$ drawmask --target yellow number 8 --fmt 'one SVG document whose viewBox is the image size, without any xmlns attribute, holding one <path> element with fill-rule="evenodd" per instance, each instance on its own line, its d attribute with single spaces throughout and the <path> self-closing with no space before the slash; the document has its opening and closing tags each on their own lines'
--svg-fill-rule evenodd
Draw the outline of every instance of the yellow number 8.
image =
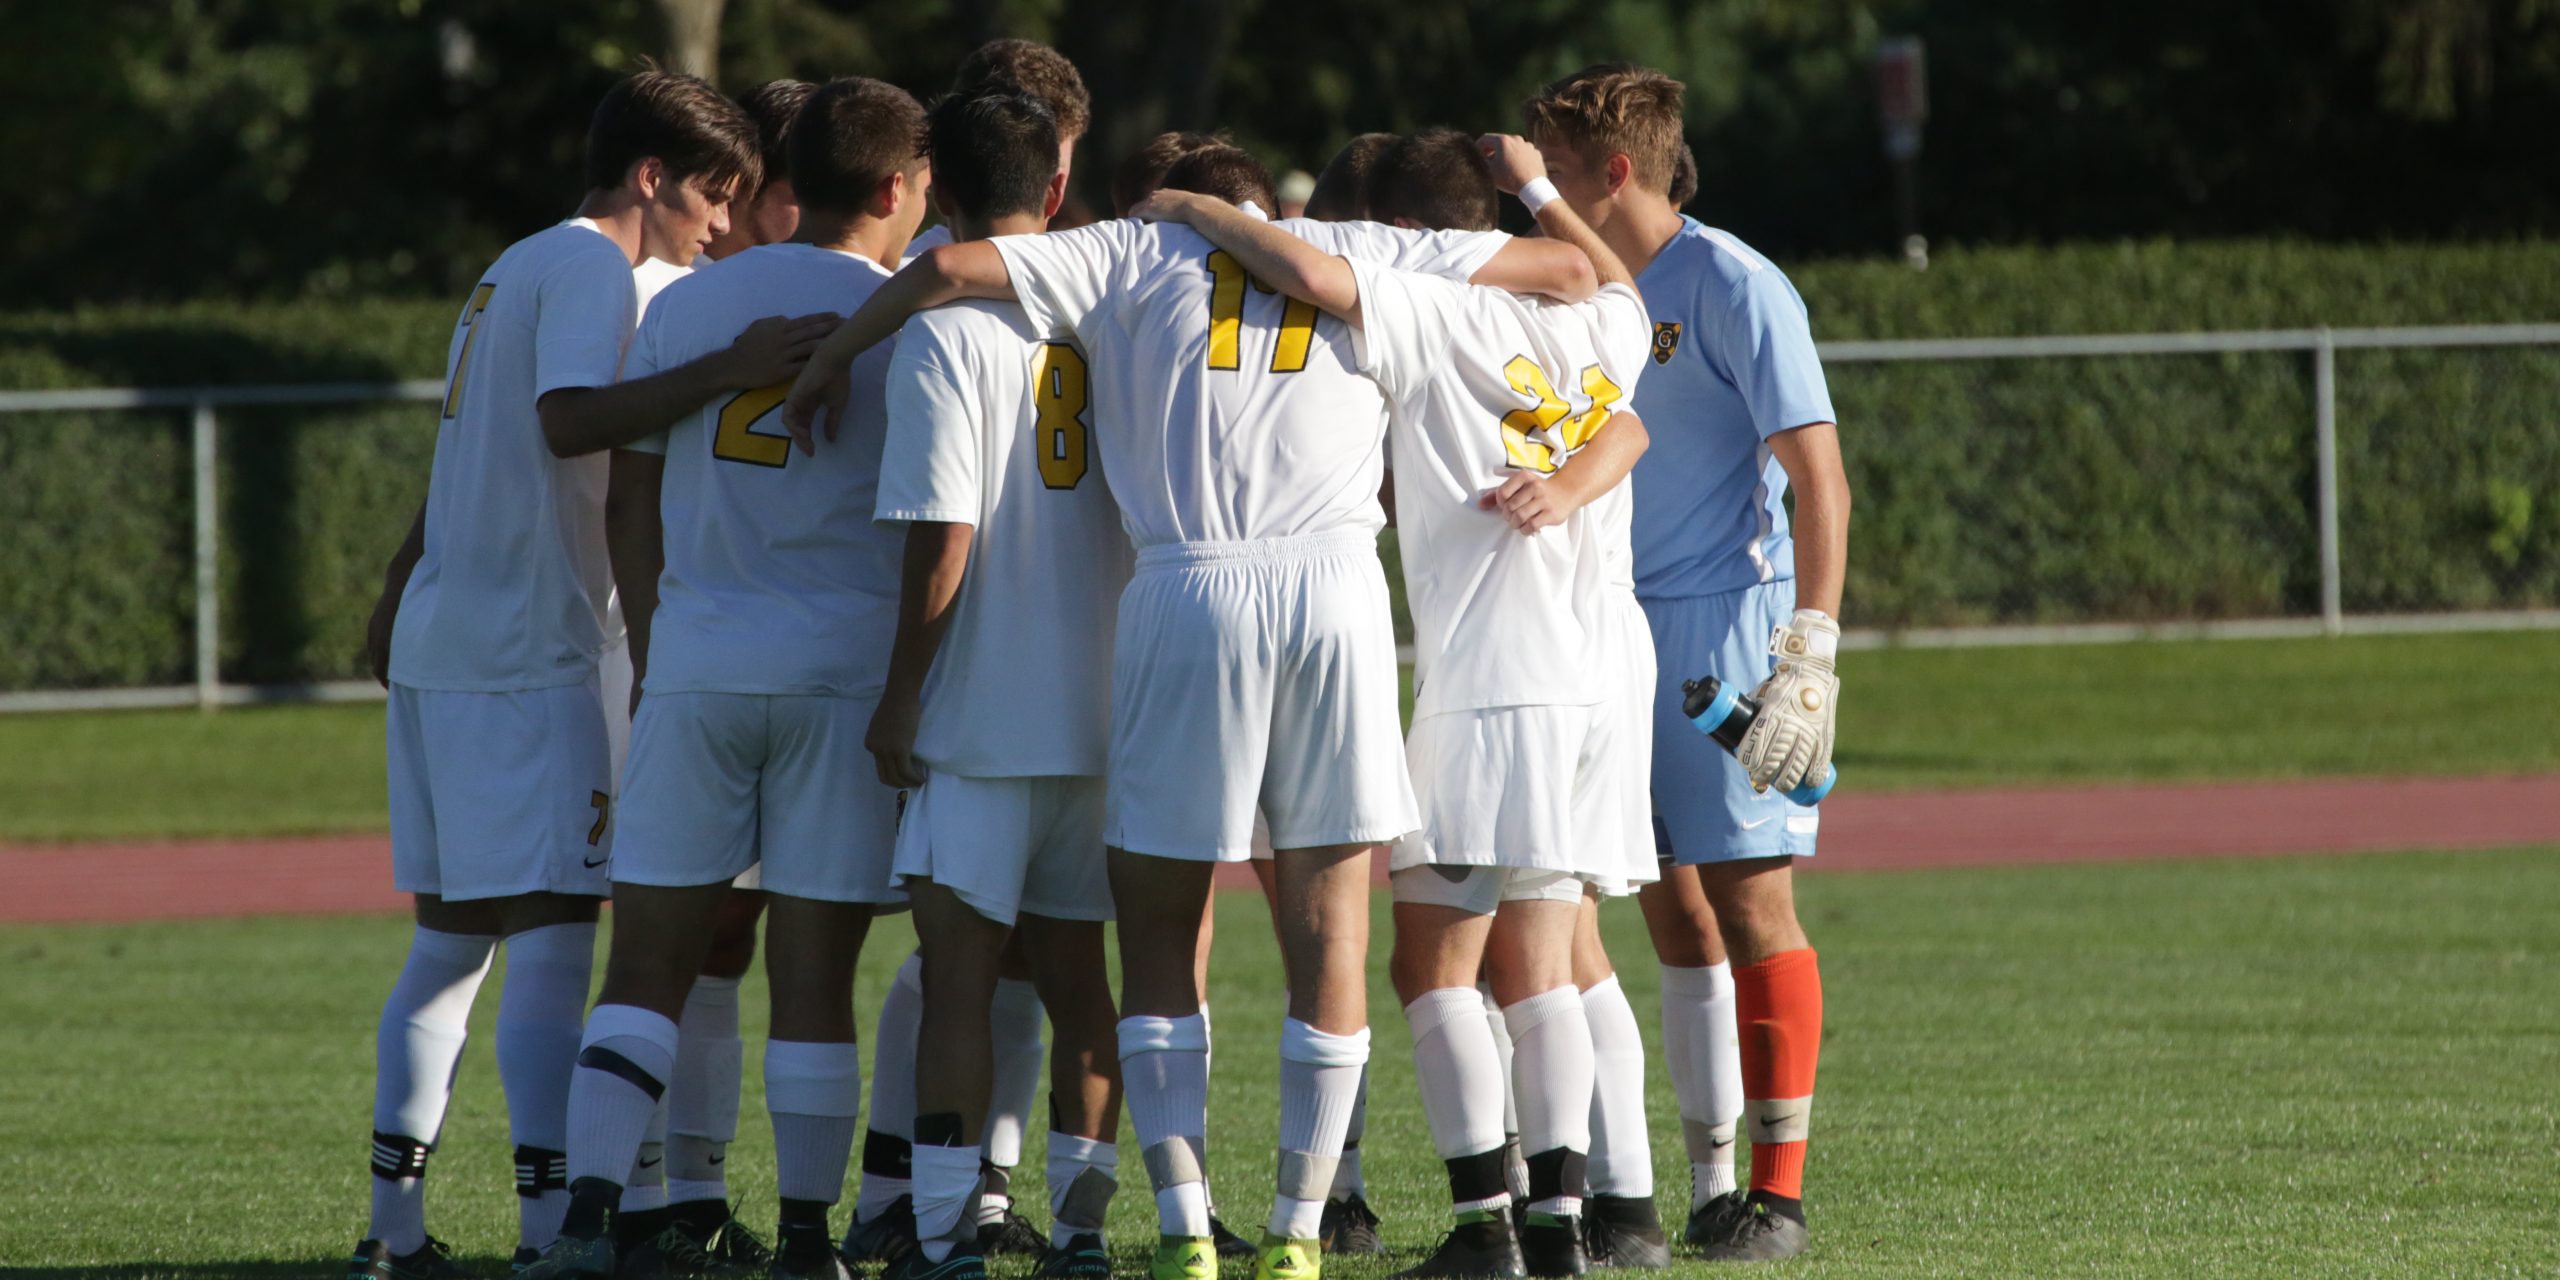
<svg viewBox="0 0 2560 1280">
<path fill-rule="evenodd" d="M 1084 419 L 1088 396 L 1087 367 L 1081 354 L 1065 343 L 1045 343 L 1032 359 L 1033 392 L 1036 409 L 1034 440 L 1039 471 L 1044 486 L 1055 491 L 1075 489 L 1089 468 L 1088 426 Z"/>
</svg>

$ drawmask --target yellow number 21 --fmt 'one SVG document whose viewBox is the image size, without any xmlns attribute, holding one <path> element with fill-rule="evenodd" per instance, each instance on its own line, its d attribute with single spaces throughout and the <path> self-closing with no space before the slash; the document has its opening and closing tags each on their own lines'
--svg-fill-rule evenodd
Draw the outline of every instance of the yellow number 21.
<svg viewBox="0 0 2560 1280">
<path fill-rule="evenodd" d="M 1504 367 L 1505 378 L 1514 390 L 1534 400 L 1534 407 L 1512 410 L 1501 418 L 1502 439 L 1511 464 L 1544 474 L 1553 472 L 1571 452 L 1581 447 L 1598 431 L 1624 393 L 1595 363 L 1581 371 L 1581 389 L 1589 405 L 1584 412 L 1575 415 L 1555 390 L 1544 370 L 1526 355 L 1513 357 Z"/>
</svg>

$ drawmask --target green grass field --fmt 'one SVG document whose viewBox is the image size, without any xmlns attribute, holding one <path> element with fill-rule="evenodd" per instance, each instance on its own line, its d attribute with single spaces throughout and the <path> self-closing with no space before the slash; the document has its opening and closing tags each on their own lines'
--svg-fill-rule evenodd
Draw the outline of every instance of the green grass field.
<svg viewBox="0 0 2560 1280">
<path fill-rule="evenodd" d="M 1828 1019 L 1810 1189 L 1816 1250 L 1777 1273 L 1812 1276 L 2549 1276 L 2560 1264 L 2552 1220 L 2560 993 L 2560 850 L 1816 876 L 1803 882 L 1806 923 L 1823 951 Z M 362 1226 L 372 1019 L 405 940 L 385 919 L 333 919 L 0 929 L 0 1247 L 0 1277 L 321 1277 Z M 1223 894 L 1211 1165 L 1227 1213 L 1249 1223 L 1268 1206 L 1278 1004 L 1276 961 L 1257 899 Z M 1441 1230 L 1444 1189 L 1414 1091 L 1406 1032 L 1381 978 L 1372 994 L 1377 1040 L 1367 1167 L 1395 1257 L 1328 1269 L 1353 1280 L 1409 1264 Z M 433 1223 L 469 1257 L 493 1263 L 512 1245 L 513 1207 L 485 993 L 435 1176 Z M 756 1221 L 773 1212 L 769 1142 L 751 1060 L 748 1109 L 733 1169 Z M 1666 1081 L 1653 1078 L 1658 1177 L 1667 1202 L 1687 1189 Z M 1613 940 L 1639 1011 L 1652 1008 L 1654 981 L 1631 910 L 1613 910 Z M 868 959 L 860 998 L 867 1018 L 907 931 L 889 924 Z M 1113 1228 L 1124 1245 L 1146 1238 L 1148 1198 L 1133 1187 L 1119 1197 Z M 1036 1142 L 1022 1181 L 1040 1195 Z"/>
<path fill-rule="evenodd" d="M 2518 773 L 2560 769 L 2560 632 L 2444 636 L 1859 652 L 1846 656 L 1841 770 L 1851 790 L 2353 775 Z M 192 711 L 0 717 L 0 842 L 373 831 L 385 827 L 381 707 L 344 705 L 232 710 L 209 716 Z"/>
</svg>

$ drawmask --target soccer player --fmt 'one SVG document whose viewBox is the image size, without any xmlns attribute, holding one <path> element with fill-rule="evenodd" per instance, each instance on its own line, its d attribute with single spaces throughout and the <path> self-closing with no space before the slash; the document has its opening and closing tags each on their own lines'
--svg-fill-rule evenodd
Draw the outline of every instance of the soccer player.
<svg viewBox="0 0 2560 1280">
<path fill-rule="evenodd" d="M 1834 723 L 1839 609 L 1850 499 L 1829 399 L 1801 299 L 1778 268 L 1734 237 L 1679 214 L 1668 198 L 1681 153 L 1681 84 L 1657 72 L 1618 63 L 1590 68 L 1545 87 L 1523 112 L 1555 187 L 1636 274 L 1654 322 L 1647 402 L 1656 442 L 1634 473 L 1635 581 L 1659 654 L 1652 795 L 1666 874 L 1642 899 L 1663 975 L 1665 1033 L 1693 1166 L 1693 1212 L 1687 1235 L 1712 1260 L 1792 1257 L 1807 1244 L 1801 1185 L 1822 1019 L 1817 960 L 1794 913 L 1792 859 L 1814 854 L 1818 812 L 1794 806 L 1780 793 L 1828 767 Z M 1729 756 L 1684 720 L 1681 680 L 1708 673 L 1757 688 L 1763 715 L 1739 751 Z M 1716 1176 L 1729 1176 L 1731 1136 L 1715 1130 L 1733 1110 L 1747 1109 L 1752 1149 L 1750 1190 L 1720 1194 Z M 1718 1090 L 1720 1044 L 1735 1037 L 1717 1017 L 1728 991 L 1738 1026 L 1742 1108 Z M 1796 488 L 1796 537 L 1782 496 Z"/>
<path fill-rule="evenodd" d="M 526 1276 L 610 1277 L 618 1260 L 608 1221 L 676 1054 L 676 1023 L 735 875 L 758 864 L 769 905 L 767 956 L 774 1008 L 764 1066 L 782 1202 L 772 1275 L 841 1277 L 826 1215 L 841 1191 L 861 1096 L 851 997 L 853 969 L 874 911 L 896 899 L 887 874 L 901 796 L 872 777 L 858 741 L 880 689 L 877 661 L 893 627 L 896 544 L 868 518 L 885 420 L 879 390 L 886 353 L 853 373 L 865 385 L 849 422 L 861 445 L 795 460 L 784 438 L 762 429 L 785 388 L 770 383 L 706 405 L 665 433 L 663 463 L 636 449 L 615 456 L 615 489 L 661 500 L 620 503 L 613 558 L 635 619 L 649 613 L 635 655 L 643 686 L 627 780 L 628 812 L 615 874 L 617 921 L 603 991 L 587 1022 L 570 1094 L 569 1207 L 559 1239 Z M 836 79 L 813 95 L 790 134 L 791 171 L 803 214 L 792 243 L 753 248 L 671 285 L 634 339 L 629 365 L 640 376 L 721 346 L 767 306 L 857 299 L 880 284 L 920 219 L 928 171 L 917 152 L 922 110 L 902 91 L 870 79 Z M 645 516 L 663 510 L 663 533 Z"/>
<path fill-rule="evenodd" d="M 788 241 L 796 230 L 800 208 L 788 169 L 786 134 L 818 86 L 803 80 L 778 79 L 759 85 L 736 99 L 755 127 L 762 166 L 760 185 L 734 210 L 728 230 L 715 238 L 703 254 L 715 262 L 753 246 Z"/>
<path fill-rule="evenodd" d="M 1373 132 L 1355 136 L 1333 156 L 1316 178 L 1314 189 L 1307 201 L 1304 217 L 1327 221 L 1364 220 L 1371 218 L 1367 196 L 1370 174 L 1382 156 L 1398 141 L 1398 134 Z"/>
<path fill-rule="evenodd" d="M 1648 346 L 1643 309 L 1624 270 L 1563 205 L 1547 200 L 1539 216 L 1551 235 L 1591 251 L 1604 291 L 1592 301 L 1564 307 L 1336 258 L 1211 201 L 1163 192 L 1139 213 L 1189 223 L 1229 251 L 1255 276 L 1356 326 L 1359 365 L 1388 393 L 1403 561 L 1416 627 L 1416 710 L 1407 748 L 1423 824 L 1396 847 L 1394 979 L 1412 1025 L 1426 1111 L 1450 1176 L 1457 1224 L 1436 1254 L 1406 1276 L 1581 1275 L 1585 1268 L 1579 1207 L 1592 1084 L 1592 1048 L 1571 961 L 1587 883 L 1620 883 L 1630 869 L 1607 829 L 1618 817 L 1603 758 L 1611 725 L 1577 605 L 1581 549 L 1568 517 L 1622 480 L 1643 446 L 1643 427 L 1624 411 Z M 1447 129 L 1402 138 L 1377 162 L 1368 186 L 1370 213 L 1410 225 L 1490 230 L 1499 198 L 1472 139 Z M 1532 1197 L 1515 1239 L 1503 1166 L 1505 1083 L 1475 984 L 1484 969 L 1519 1048 L 1513 1068 Z M 1535 172 L 1536 152 L 1520 142 L 1512 161 Z"/>
<path fill-rule="evenodd" d="M 911 1121 L 915 1118 L 916 1052 L 922 1013 L 922 960 L 913 956 L 898 972 L 882 1002 L 874 1041 L 873 1103 L 863 1146 L 863 1179 L 844 1253 L 855 1262 L 889 1260 L 913 1242 Z M 995 1090 L 985 1128 L 983 1190 L 972 1212 L 979 1229 L 979 1244 L 989 1255 L 1042 1253 L 1050 1239 L 1014 1209 L 1009 1190 L 1012 1170 L 1018 1163 L 1043 1064 L 1041 1027 L 1046 1015 L 1018 941 L 1007 946 L 994 997 Z M 1091 99 L 1074 64 L 1048 45 L 1021 39 L 998 39 L 982 45 L 960 63 L 949 95 L 968 98 L 991 90 L 1024 94 L 1046 106 L 1055 122 L 1057 171 L 1072 175 L 1074 149 L 1090 125 Z M 908 259 L 951 240 L 948 218 L 910 241 Z"/>
<path fill-rule="evenodd" d="M 387 728 L 395 884 L 416 897 L 416 932 L 378 1029 L 371 1222 L 349 1274 L 373 1280 L 457 1274 L 424 1225 L 423 1178 L 443 1118 L 472 1000 L 501 940 L 510 954 L 498 1021 L 500 1071 L 515 1143 L 522 1249 L 547 1244 L 560 1222 L 564 1105 L 611 844 L 609 743 L 597 663 L 609 640 L 600 449 L 666 422 L 712 393 L 789 376 L 809 350 L 787 322 L 763 321 L 726 348 L 652 378 L 613 385 L 638 308 L 634 266 L 649 259 L 687 260 L 724 227 L 730 195 L 757 174 L 752 133 L 734 106 L 698 79 L 651 70 L 621 81 L 600 102 L 586 138 L 586 194 L 573 218 L 512 245 L 480 278 L 455 325 L 429 495 L 391 564 L 367 634 L 371 665 L 390 693 Z"/>
<path fill-rule="evenodd" d="M 1080 674 L 1109 669 L 1114 600 L 1128 575 L 1126 542 L 1088 440 L 1088 364 L 1074 343 L 1044 340 L 1014 304 L 971 301 L 919 314 L 902 332 L 888 377 L 889 422 L 877 516 L 906 526 L 906 569 L 887 687 L 866 737 L 884 782 L 913 790 L 898 842 L 897 870 L 914 906 L 922 960 L 922 1023 L 916 1058 L 913 1198 L 918 1244 L 891 1264 L 890 1277 L 974 1280 L 985 1275 L 976 1209 L 995 1054 L 989 1019 L 1008 939 L 1020 939 L 1057 1032 L 1048 1174 L 1054 1223 L 1039 1275 L 1107 1278 L 1102 1216 L 1116 1184 L 1118 1097 L 1113 1004 L 1102 955 L 1110 898 L 1102 853 L 1103 777 L 1109 713 L 1107 687 Z M 935 203 L 958 240 L 1040 232 L 1065 198 L 1056 118 L 1037 98 L 1002 90 L 946 97 L 929 115 Z"/>
<path fill-rule="evenodd" d="M 1157 1193 L 1161 1239 L 1152 1271 L 1159 1280 L 1209 1276 L 1217 1266 L 1196 1154 L 1206 1118 L 1206 1041 L 1194 964 L 1214 863 L 1247 858 L 1256 808 L 1266 814 L 1277 846 L 1290 1007 L 1281 1042 L 1280 1182 L 1257 1274 L 1311 1278 L 1321 1269 L 1315 1236 L 1367 1045 L 1365 994 L 1367 859 L 1373 848 L 1414 826 L 1411 791 L 1398 757 L 1393 641 L 1375 542 L 1384 414 L 1375 384 L 1351 370 L 1347 335 L 1303 303 L 1255 291 L 1235 260 L 1184 228 L 1117 221 L 1069 231 L 945 246 L 919 259 L 838 329 L 794 391 L 785 421 L 802 437 L 843 397 L 842 360 L 886 338 L 916 310 L 968 297 L 1017 298 L 1040 333 L 1080 338 L 1093 363 L 1096 434 L 1105 475 L 1133 478 L 1113 488 L 1138 555 L 1137 573 L 1121 600 L 1115 642 L 1107 831 L 1124 982 L 1119 1045 L 1128 1100 Z M 1491 235 L 1399 234 L 1390 228 L 1299 222 L 1292 229 L 1331 247 L 1367 242 L 1377 255 L 1461 279 L 1484 272 L 1562 292 L 1590 292 L 1590 267 L 1577 250 Z M 1269 175 L 1245 152 L 1221 147 L 1188 155 L 1164 179 L 1267 208 Z"/>
</svg>

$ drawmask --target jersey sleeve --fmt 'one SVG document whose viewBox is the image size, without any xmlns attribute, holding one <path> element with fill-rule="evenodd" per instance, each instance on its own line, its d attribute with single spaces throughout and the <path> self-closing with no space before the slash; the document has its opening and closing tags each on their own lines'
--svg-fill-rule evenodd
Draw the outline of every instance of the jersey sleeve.
<svg viewBox="0 0 2560 1280">
<path fill-rule="evenodd" d="M 1146 231 L 1144 225 L 1124 218 L 1059 232 L 994 237 L 990 242 L 1003 257 L 1016 297 L 1033 326 L 1049 338 L 1071 336 L 1122 291 L 1120 287 L 1121 267 Z"/>
<path fill-rule="evenodd" d="M 637 289 L 631 267 L 614 253 L 581 251 L 560 264 L 538 284 L 535 327 L 535 396 L 559 389 L 604 386 L 615 382 L 622 369 L 624 352 L 638 318 Z"/>
<path fill-rule="evenodd" d="M 1349 262 L 1360 295 L 1361 324 L 1354 332 L 1354 357 L 1359 371 L 1371 377 L 1390 397 L 1401 401 L 1419 390 L 1438 368 L 1455 339 L 1466 304 L 1467 285 L 1377 264 L 1355 256 Z"/>
<path fill-rule="evenodd" d="M 1650 318 L 1640 296 L 1628 285 L 1622 283 L 1605 286 L 1587 305 L 1595 311 L 1594 343 L 1604 373 L 1626 396 L 1620 407 L 1632 409 L 1636 387 L 1651 358 Z"/>
<path fill-rule="evenodd" d="M 618 447 L 624 451 L 662 456 L 667 455 L 669 444 L 669 432 L 662 431 Z"/>
<path fill-rule="evenodd" d="M 1511 240 L 1505 232 L 1428 231 L 1366 221 L 1326 222 L 1300 218 L 1275 224 L 1338 256 L 1375 262 L 1402 270 L 1458 281 L 1467 281 Z"/>
<path fill-rule="evenodd" d="M 902 333 L 886 375 L 888 426 L 883 451 L 874 518 L 883 522 L 926 521 L 977 525 L 983 510 L 982 448 L 978 432 L 988 425 L 965 360 L 937 327 L 910 323 Z"/>
<path fill-rule="evenodd" d="M 1716 334 L 1717 355 L 1745 403 L 1757 434 L 1764 439 L 1797 427 L 1836 420 L 1803 303 L 1791 285 L 1773 268 L 1747 273 L 1735 287 Z"/>
</svg>

